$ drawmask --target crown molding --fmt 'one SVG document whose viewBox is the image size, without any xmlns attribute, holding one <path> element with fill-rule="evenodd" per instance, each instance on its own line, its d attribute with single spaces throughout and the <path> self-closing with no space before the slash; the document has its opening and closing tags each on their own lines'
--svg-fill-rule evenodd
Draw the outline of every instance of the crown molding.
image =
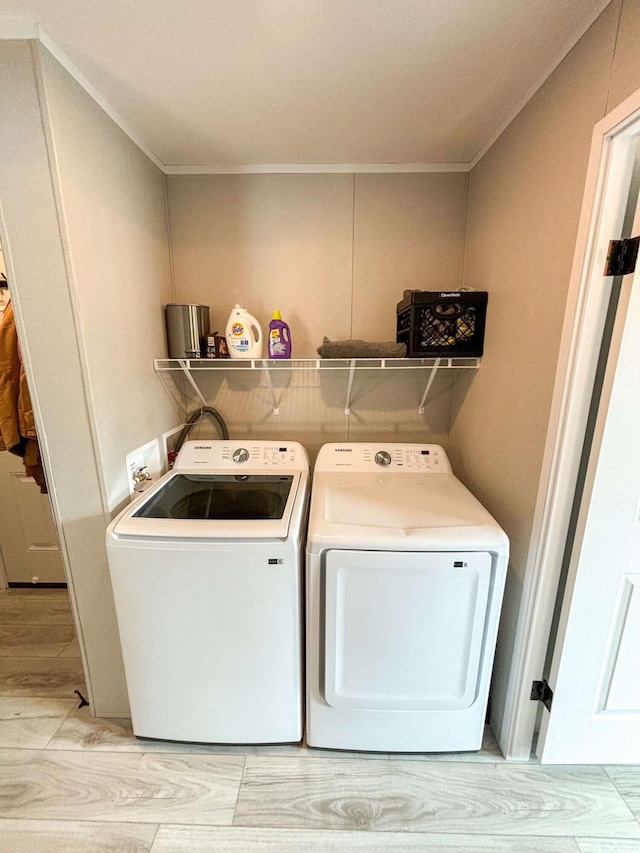
<svg viewBox="0 0 640 853">
<path fill-rule="evenodd" d="M 470 171 L 474 168 L 528 103 L 599 17 L 605 9 L 611 2 L 611 0 L 600 0 L 594 9 L 587 23 L 578 28 L 556 54 L 549 64 L 514 106 L 503 121 L 476 154 L 470 164 Z"/>
<path fill-rule="evenodd" d="M 464 163 L 314 164 L 170 165 L 165 164 L 143 141 L 122 118 L 112 106 L 88 80 L 40 25 L 21 19 L 0 19 L 0 40 L 37 39 L 144 154 L 166 175 L 229 174 L 378 173 L 469 173 L 485 155 L 605 9 L 612 0 L 598 0 L 587 23 L 576 30 L 551 62 L 519 100 L 470 162 Z"/>
<path fill-rule="evenodd" d="M 37 38 L 45 49 L 54 56 L 54 57 L 87 93 L 130 139 L 161 171 L 165 172 L 165 166 L 158 157 L 129 126 L 116 111 L 112 106 L 86 78 L 41 26 L 37 24 Z"/>
<path fill-rule="evenodd" d="M 253 174 L 350 173 L 433 173 L 469 172 L 470 168 L 470 163 L 412 163 L 368 164 L 358 163 L 356 164 L 259 164 L 237 165 L 195 165 L 191 166 L 165 165 L 164 170 L 167 175 L 230 174 Z"/>
<path fill-rule="evenodd" d="M 464 173 L 470 170 L 470 163 L 452 163 L 328 164 L 249 164 L 227 165 L 206 164 L 200 165 L 167 165 L 148 147 L 93 85 L 89 81 L 41 26 L 27 21 L 0 19 L 0 39 L 37 39 L 42 45 L 146 156 L 166 175 L 231 174 L 270 174 L 393 173 Z"/>
</svg>

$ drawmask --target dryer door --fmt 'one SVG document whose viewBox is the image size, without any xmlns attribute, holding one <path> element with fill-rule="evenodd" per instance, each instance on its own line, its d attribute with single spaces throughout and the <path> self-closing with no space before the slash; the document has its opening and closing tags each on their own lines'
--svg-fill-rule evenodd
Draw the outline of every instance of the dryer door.
<svg viewBox="0 0 640 853">
<path fill-rule="evenodd" d="M 484 552 L 375 552 L 332 550 L 325 554 L 325 699 L 332 707 L 391 710 L 463 709 L 471 706 L 476 698 L 483 653 L 483 640 L 492 576 L 492 555 Z"/>
</svg>

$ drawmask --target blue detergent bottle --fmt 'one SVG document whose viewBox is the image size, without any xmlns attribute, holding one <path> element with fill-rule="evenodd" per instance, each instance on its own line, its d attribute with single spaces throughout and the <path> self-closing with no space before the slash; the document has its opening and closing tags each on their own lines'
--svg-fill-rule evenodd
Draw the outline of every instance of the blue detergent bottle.
<svg viewBox="0 0 640 853">
<path fill-rule="evenodd" d="M 268 347 L 269 358 L 274 359 L 287 358 L 291 358 L 291 339 L 290 330 L 288 324 L 281 319 L 281 315 L 279 310 L 274 310 L 272 319 L 269 324 Z"/>
</svg>

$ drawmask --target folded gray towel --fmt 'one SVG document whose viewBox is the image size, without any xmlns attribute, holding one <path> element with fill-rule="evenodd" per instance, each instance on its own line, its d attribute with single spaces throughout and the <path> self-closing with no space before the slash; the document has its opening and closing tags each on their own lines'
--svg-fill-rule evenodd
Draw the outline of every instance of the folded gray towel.
<svg viewBox="0 0 640 853">
<path fill-rule="evenodd" d="M 331 341 L 325 336 L 322 345 L 317 348 L 317 352 L 322 358 L 333 359 L 368 358 L 404 358 L 408 349 L 404 343 L 387 342 L 370 342 L 358 340 Z"/>
</svg>

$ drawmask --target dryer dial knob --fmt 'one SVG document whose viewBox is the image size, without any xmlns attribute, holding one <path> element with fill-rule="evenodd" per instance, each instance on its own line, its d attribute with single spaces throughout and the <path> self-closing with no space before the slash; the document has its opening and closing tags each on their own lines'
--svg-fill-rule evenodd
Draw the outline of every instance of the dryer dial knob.
<svg viewBox="0 0 640 853">
<path fill-rule="evenodd" d="M 385 451 L 378 451 L 375 456 L 375 460 L 376 464 L 386 467 L 390 465 L 391 461 L 391 457 L 389 453 Z"/>
<path fill-rule="evenodd" d="M 242 463 L 246 462 L 249 458 L 249 451 L 244 448 L 239 448 L 234 450 L 232 458 L 235 463 Z"/>
</svg>

